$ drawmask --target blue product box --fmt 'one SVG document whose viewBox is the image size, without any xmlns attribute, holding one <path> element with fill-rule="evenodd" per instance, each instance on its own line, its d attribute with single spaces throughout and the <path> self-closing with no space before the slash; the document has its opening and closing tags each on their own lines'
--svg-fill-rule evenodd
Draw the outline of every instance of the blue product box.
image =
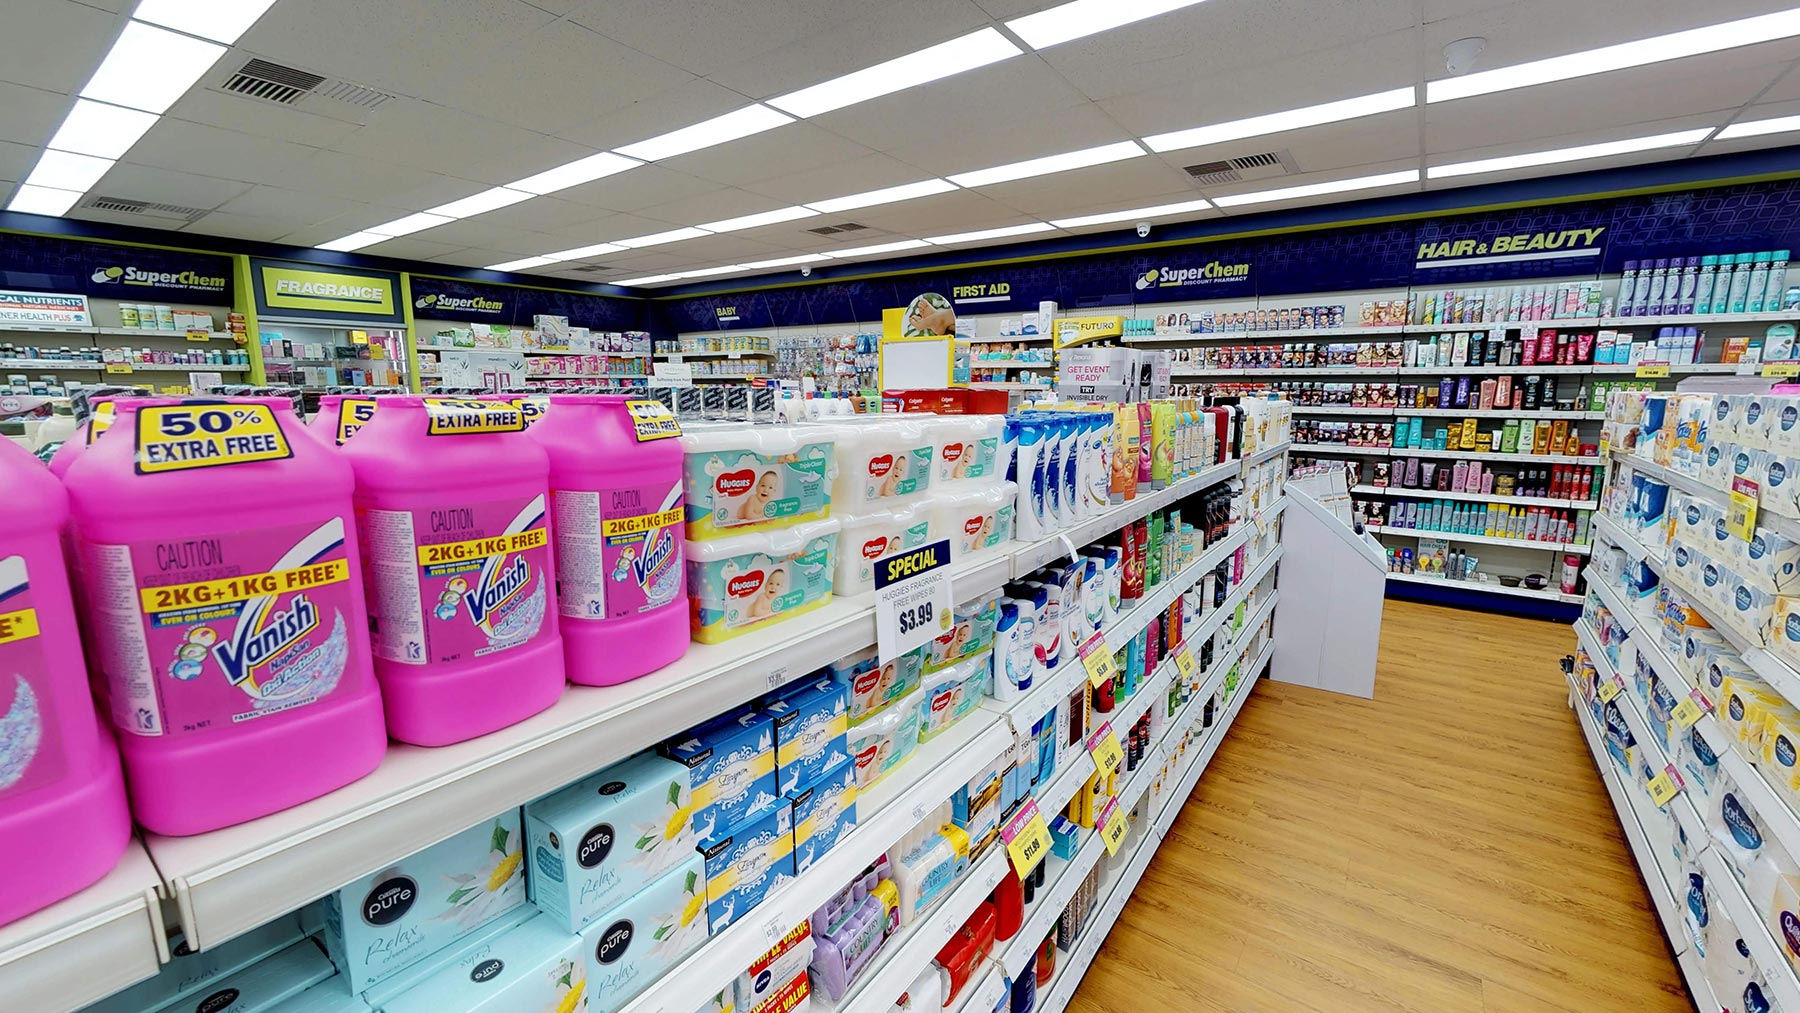
<svg viewBox="0 0 1800 1013">
<path fill-rule="evenodd" d="M 695 852 L 688 767 L 653 753 L 642 753 L 526 805 L 524 812 L 532 899 L 539 909 L 573 933 L 608 911 L 648 881 L 684 864 Z"/>
<path fill-rule="evenodd" d="M 177 1000 L 193 995 L 213 980 L 226 976 L 280 951 L 302 939 L 305 931 L 298 914 L 290 913 L 223 943 L 199 952 L 190 951 L 185 947 L 153 977 L 120 991 L 86 1008 L 85 1013 L 139 1013 L 160 1008 Z"/>
<path fill-rule="evenodd" d="M 295 996 L 277 1004 L 270 1009 L 269 1013 L 368 1013 L 370 1007 L 361 997 L 350 991 L 345 979 L 340 975 L 335 975 Z"/>
<path fill-rule="evenodd" d="M 360 992 L 444 948 L 488 922 L 527 902 L 520 810 L 512 809 L 346 886 L 323 900 L 324 938 L 328 952 L 353 991 Z"/>
<path fill-rule="evenodd" d="M 381 1005 L 382 1013 L 510 1013 L 523 1010 L 579 1009 L 579 994 L 587 988 L 579 938 L 568 934 L 542 914 L 463 951 L 453 960 L 409 990 Z"/>
<path fill-rule="evenodd" d="M 700 848 L 705 861 L 707 909 L 711 932 L 717 933 L 755 907 L 769 891 L 791 879 L 795 875 L 791 806 L 781 804 L 771 811 L 714 838 L 703 839 Z"/>
<path fill-rule="evenodd" d="M 772 720 L 775 731 L 778 790 L 784 795 L 790 795 L 834 765 L 847 759 L 848 693 L 844 686 L 825 679 L 789 687 L 763 709 Z"/>
<path fill-rule="evenodd" d="M 268 957 L 212 982 L 207 987 L 171 1004 L 160 1007 L 158 1013 L 174 1013 L 191 1009 L 217 1013 L 269 1013 L 280 1003 L 299 996 L 313 986 L 334 976 L 332 963 L 311 939 L 303 939 Z"/>
<path fill-rule="evenodd" d="M 1058 814 L 1048 826 L 1052 837 L 1052 850 L 1056 856 L 1065 860 L 1072 860 L 1080 845 L 1079 827 L 1065 816 Z"/>
<path fill-rule="evenodd" d="M 709 935 L 705 900 L 704 863 L 699 853 L 689 853 L 688 861 L 646 885 L 584 928 L 579 938 L 588 996 L 587 1013 L 613 1013 L 641 993 L 645 987 L 706 942 Z"/>
<path fill-rule="evenodd" d="M 758 710 L 717 717 L 658 747 L 661 754 L 685 765 L 689 771 L 693 808 L 692 825 L 695 836 L 702 842 L 752 818 L 758 818 L 780 798 L 776 773 L 773 719 Z"/>
<path fill-rule="evenodd" d="M 795 873 L 805 872 L 819 856 L 826 852 L 855 826 L 857 793 L 854 764 L 846 757 L 800 789 L 787 794 L 792 810 Z"/>
</svg>

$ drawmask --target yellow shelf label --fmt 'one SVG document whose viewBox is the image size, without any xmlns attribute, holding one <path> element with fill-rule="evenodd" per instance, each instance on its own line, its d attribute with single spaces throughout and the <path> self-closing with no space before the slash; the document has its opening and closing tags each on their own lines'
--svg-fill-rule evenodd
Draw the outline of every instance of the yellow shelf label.
<svg viewBox="0 0 1800 1013">
<path fill-rule="evenodd" d="M 1761 370 L 1761 375 L 1765 377 L 1792 378 L 1800 375 L 1800 362 L 1785 361 L 1764 363 Z"/>
<path fill-rule="evenodd" d="M 1188 647 L 1184 645 L 1176 652 L 1175 661 L 1179 675 L 1185 681 L 1192 681 L 1198 671 L 1198 664 Z"/>
<path fill-rule="evenodd" d="M 201 329 L 189 329 L 186 333 L 186 339 L 191 342 L 204 342 L 210 340 L 211 336 L 209 331 Z"/>
<path fill-rule="evenodd" d="M 1117 677 L 1118 671 L 1112 649 L 1108 646 L 1102 633 L 1096 632 L 1077 649 L 1089 677 L 1090 685 L 1096 688 Z"/>
<path fill-rule="evenodd" d="M 1754 540 L 1760 493 L 1759 484 L 1752 480 L 1741 478 L 1734 478 L 1731 485 L 1727 517 L 1724 525 L 1730 533 L 1747 542 Z"/>
<path fill-rule="evenodd" d="M 1667 378 L 1670 374 L 1669 364 L 1665 362 L 1653 363 L 1646 362 L 1637 366 L 1635 373 L 1636 378 Z"/>
<path fill-rule="evenodd" d="M 1028 795 L 1015 814 L 999 830 L 1006 845 L 1015 874 L 1021 879 L 1032 872 L 1050 851 L 1052 842 L 1047 825 L 1034 799 Z"/>
<path fill-rule="evenodd" d="M 1129 818 L 1119 805 L 1116 797 L 1110 797 L 1104 805 L 1097 818 L 1096 825 L 1108 856 L 1115 855 L 1120 847 L 1129 828 Z"/>
<path fill-rule="evenodd" d="M 108 374 L 129 374 L 133 371 L 130 363 L 107 363 L 104 367 L 104 372 Z"/>
<path fill-rule="evenodd" d="M 1660 808 L 1667 805 L 1681 790 L 1683 785 L 1673 767 L 1669 766 L 1660 774 L 1646 782 L 1646 788 L 1654 804 Z"/>
<path fill-rule="evenodd" d="M 1616 676 L 1614 678 L 1604 681 L 1599 685 L 1597 693 L 1602 703 L 1609 703 L 1621 693 L 1624 687 L 1621 680 Z"/>
<path fill-rule="evenodd" d="M 1109 722 L 1102 725 L 1087 741 L 1087 748 L 1096 765 L 1100 777 L 1104 778 L 1112 775 L 1122 768 L 1124 754 L 1122 747 Z"/>
</svg>

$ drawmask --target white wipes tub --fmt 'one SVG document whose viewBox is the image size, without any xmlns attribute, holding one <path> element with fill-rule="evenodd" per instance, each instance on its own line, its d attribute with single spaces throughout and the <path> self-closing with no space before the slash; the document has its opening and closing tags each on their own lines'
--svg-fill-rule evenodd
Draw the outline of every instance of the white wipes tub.
<svg viewBox="0 0 1800 1013">
<path fill-rule="evenodd" d="M 837 517 L 842 529 L 836 561 L 836 578 L 833 591 L 837 596 L 848 596 L 872 590 L 876 561 L 887 556 L 924 545 L 932 540 L 932 517 L 927 500 L 869 506 L 853 514 L 841 514 Z"/>
<path fill-rule="evenodd" d="M 869 505 L 925 493 L 931 487 L 935 449 L 927 429 L 913 422 L 852 418 L 831 419 L 838 467 L 832 498 L 839 512 L 859 512 Z"/>
<path fill-rule="evenodd" d="M 940 484 L 969 481 L 991 481 L 1004 477 L 1007 463 L 1004 457 L 1004 415 L 932 415 L 917 418 L 915 423 L 923 426 L 931 438 L 934 452 L 935 482 Z"/>
<path fill-rule="evenodd" d="M 954 557 L 1000 545 L 1012 539 L 1018 486 L 1012 482 L 1001 483 L 938 491 L 930 499 L 935 537 L 950 539 Z"/>
<path fill-rule="evenodd" d="M 829 428 L 822 427 L 703 424 L 685 425 L 683 435 L 686 538 L 697 541 L 795 525 L 829 516 L 835 451 Z"/>
</svg>

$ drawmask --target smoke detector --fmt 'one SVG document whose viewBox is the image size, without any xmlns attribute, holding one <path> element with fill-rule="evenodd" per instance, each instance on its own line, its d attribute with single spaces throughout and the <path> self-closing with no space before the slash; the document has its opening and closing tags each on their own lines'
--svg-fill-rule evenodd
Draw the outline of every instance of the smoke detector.
<svg viewBox="0 0 1800 1013">
<path fill-rule="evenodd" d="M 1487 41 L 1484 37 L 1470 37 L 1454 41 L 1444 46 L 1443 51 L 1446 69 L 1452 76 L 1461 76 L 1473 69 L 1478 59 L 1485 49 Z"/>
</svg>

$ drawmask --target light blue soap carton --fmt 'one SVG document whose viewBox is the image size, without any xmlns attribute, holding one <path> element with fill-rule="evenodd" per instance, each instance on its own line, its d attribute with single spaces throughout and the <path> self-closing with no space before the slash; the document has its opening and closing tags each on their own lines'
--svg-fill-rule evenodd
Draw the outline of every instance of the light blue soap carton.
<svg viewBox="0 0 1800 1013">
<path fill-rule="evenodd" d="M 781 804 L 766 814 L 716 837 L 703 839 L 700 846 L 705 860 L 706 890 L 711 931 L 717 933 L 756 906 L 768 892 L 791 879 L 794 874 L 792 811 L 788 804 Z"/>
<path fill-rule="evenodd" d="M 297 995 L 271 1007 L 269 1013 L 369 1013 L 370 1007 L 361 997 L 350 991 L 344 978 L 340 975 L 335 975 Z"/>
<path fill-rule="evenodd" d="M 573 934 L 648 882 L 687 862 L 695 853 L 689 771 L 686 765 L 652 753 L 644 752 L 526 805 L 524 812 L 532 899 L 538 908 Z"/>
<path fill-rule="evenodd" d="M 854 765 L 847 758 L 822 773 L 814 780 L 788 795 L 792 811 L 795 873 L 802 873 L 855 826 L 857 790 Z"/>
<path fill-rule="evenodd" d="M 332 977 L 334 971 L 331 963 L 313 940 L 303 939 L 269 957 L 212 982 L 206 987 L 172 1003 L 158 1008 L 153 1013 L 186 1013 L 189 1009 L 211 1013 L 269 1013 L 279 1004 Z"/>
<path fill-rule="evenodd" d="M 649 984 L 703 944 L 709 936 L 705 896 L 705 866 L 699 854 L 690 852 L 685 863 L 655 880 L 594 921 L 580 934 L 589 1003 L 586 1013 L 613 1013 L 639 994 Z"/>
<path fill-rule="evenodd" d="M 175 957 L 153 977 L 122 990 L 86 1008 L 85 1013 L 138 1013 L 157 1009 L 198 992 L 209 983 L 263 959 L 301 940 L 304 933 L 299 915 L 290 913 L 204 951 L 194 953 L 184 944 L 177 945 Z"/>
<path fill-rule="evenodd" d="M 794 792 L 832 766 L 848 758 L 846 735 L 848 727 L 848 690 L 842 685 L 823 679 L 786 688 L 763 709 L 774 721 L 778 790 L 785 795 Z"/>
<path fill-rule="evenodd" d="M 469 948 L 414 987 L 380 1006 L 383 1013 L 573 1013 L 580 1010 L 588 987 L 578 937 L 569 934 L 540 914 L 476 947 Z"/>
<path fill-rule="evenodd" d="M 773 720 L 767 715 L 753 710 L 717 717 L 658 747 L 661 754 L 688 767 L 691 788 L 692 826 L 696 839 L 703 841 L 775 805 L 779 795 L 775 764 Z"/>
<path fill-rule="evenodd" d="M 341 889 L 323 901 L 324 937 L 327 948 L 352 991 L 360 992 L 449 945 L 503 914 L 527 902 L 520 810 L 512 809 Z"/>
</svg>

